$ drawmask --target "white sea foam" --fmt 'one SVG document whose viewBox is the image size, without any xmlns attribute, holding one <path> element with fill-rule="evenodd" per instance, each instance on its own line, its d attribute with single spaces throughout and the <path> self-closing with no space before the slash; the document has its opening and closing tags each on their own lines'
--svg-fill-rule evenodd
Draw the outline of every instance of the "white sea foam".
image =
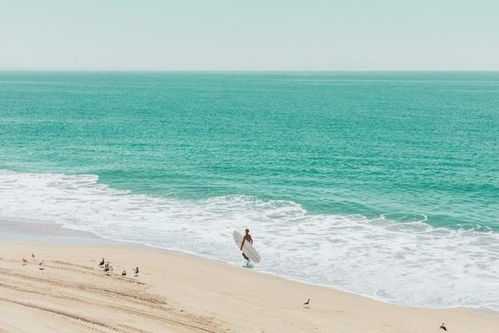
<svg viewBox="0 0 499 333">
<path fill-rule="evenodd" d="M 241 258 L 232 241 L 231 230 L 250 227 L 255 239 L 255 245 L 264 260 L 258 266 L 260 270 L 307 282 L 325 285 L 401 304 L 435 307 L 465 306 L 499 310 L 499 233 L 435 228 L 421 221 L 399 223 L 384 217 L 373 219 L 353 215 L 311 215 L 296 203 L 284 201 L 265 201 L 245 196 L 215 197 L 207 200 L 193 201 L 143 195 L 115 190 L 98 182 L 98 177 L 91 175 L 78 175 L 23 173 L 0 171 L 0 217 L 13 217 L 46 223 L 58 223 L 70 228 L 90 231 L 107 238 L 138 242 L 164 248 L 176 249 L 239 264 Z"/>
</svg>

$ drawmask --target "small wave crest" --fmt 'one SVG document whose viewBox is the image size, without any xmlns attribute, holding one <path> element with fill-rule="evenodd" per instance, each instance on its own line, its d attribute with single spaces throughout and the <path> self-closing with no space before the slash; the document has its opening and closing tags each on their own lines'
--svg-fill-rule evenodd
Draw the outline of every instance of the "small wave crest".
<svg viewBox="0 0 499 333">
<path fill-rule="evenodd" d="M 69 228 L 89 231 L 106 238 L 146 244 L 158 247 L 184 251 L 233 263 L 241 262 L 241 258 L 233 243 L 231 233 L 235 229 L 251 228 L 255 243 L 263 259 L 259 266 L 260 270 L 294 279 L 333 287 L 400 304 L 435 307 L 450 307 L 461 306 L 499 310 L 499 234 L 490 231 L 436 228 L 425 223 L 425 216 L 404 217 L 401 223 L 393 214 L 371 219 L 358 215 L 330 215 L 310 214 L 299 204 L 288 201 L 266 201 L 243 195 L 215 197 L 204 200 L 184 200 L 176 198 L 158 197 L 116 190 L 98 182 L 96 175 L 73 175 L 46 173 L 20 173 L 0 170 L 0 216 L 34 220 L 40 223 L 57 223 Z"/>
</svg>

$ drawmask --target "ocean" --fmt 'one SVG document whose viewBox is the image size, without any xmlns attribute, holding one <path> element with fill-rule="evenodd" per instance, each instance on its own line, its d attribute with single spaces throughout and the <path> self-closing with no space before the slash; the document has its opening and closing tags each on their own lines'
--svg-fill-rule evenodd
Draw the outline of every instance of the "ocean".
<svg viewBox="0 0 499 333">
<path fill-rule="evenodd" d="M 464 307 L 499 310 L 499 72 L 251 72 L 0 72 L 0 217 L 88 231 L 110 240 L 118 240 L 186 252 L 239 265 L 243 261 L 232 240 L 231 232 L 249 227 L 263 260 L 256 270 L 310 283 L 324 285 L 394 303 L 427 307 Z"/>
</svg>

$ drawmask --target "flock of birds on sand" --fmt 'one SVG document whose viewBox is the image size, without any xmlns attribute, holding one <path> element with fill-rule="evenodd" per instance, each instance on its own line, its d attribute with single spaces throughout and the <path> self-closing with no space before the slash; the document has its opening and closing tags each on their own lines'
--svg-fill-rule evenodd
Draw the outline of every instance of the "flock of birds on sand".
<svg viewBox="0 0 499 333">
<path fill-rule="evenodd" d="M 102 258 L 98 266 L 102 268 L 104 272 L 108 273 L 111 271 L 113 271 L 113 269 L 112 265 L 108 262 L 106 262 L 104 258 Z M 135 277 L 138 277 L 139 273 L 139 268 L 138 266 L 134 268 L 133 271 Z M 126 276 L 127 274 L 126 270 L 122 270 L 124 271 L 121 273 L 122 276 Z"/>
<path fill-rule="evenodd" d="M 111 262 L 107 262 L 106 263 L 105 258 L 102 258 L 98 266 L 103 269 L 104 272 L 108 273 L 114 269 L 110 263 Z M 138 277 L 139 273 L 139 268 L 138 266 L 133 269 L 134 275 L 136 277 Z M 41 260 L 38 265 L 40 270 L 44 270 L 44 262 L 45 261 Z M 308 300 L 302 304 L 308 309 L 309 307 L 310 309 L 310 299 L 306 299 Z M 447 331 L 447 329 L 445 325 L 445 323 L 442 323 L 439 328 L 440 330 Z M 23 265 L 25 265 L 29 262 L 24 258 L 21 260 L 23 261 Z M 122 270 L 124 271 L 120 274 L 125 277 L 127 274 L 126 270 Z M 35 257 L 34 253 L 31 254 L 32 258 L 35 259 Z"/>
<path fill-rule="evenodd" d="M 38 263 L 39 269 L 40 270 L 44 270 L 44 260 L 42 260 Z M 24 258 L 22 258 L 23 266 L 27 264 L 28 262 L 29 261 Z M 33 259 L 33 261 L 36 257 L 34 253 L 31 254 L 31 255 Z"/>
<path fill-rule="evenodd" d="M 109 272 L 113 271 L 113 268 L 109 261 L 107 263 L 103 257 L 98 266 L 103 269 L 103 271 L 109 274 Z M 39 270 L 43 270 L 45 269 L 44 264 L 44 260 L 42 260 L 38 263 L 39 269 Z M 138 277 L 139 273 L 139 268 L 138 266 L 133 269 L 134 277 Z M 28 265 L 28 260 L 24 258 L 22 258 L 22 262 L 24 267 L 27 263 Z M 122 270 L 124 271 L 120 274 L 125 277 L 127 274 L 126 270 Z M 34 253 L 32 253 L 31 256 L 35 261 L 36 257 Z"/>
</svg>

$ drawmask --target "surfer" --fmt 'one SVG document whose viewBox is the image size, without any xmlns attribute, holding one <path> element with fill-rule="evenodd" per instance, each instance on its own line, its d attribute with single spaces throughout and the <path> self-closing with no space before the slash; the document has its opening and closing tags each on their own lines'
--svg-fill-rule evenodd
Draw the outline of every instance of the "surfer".
<svg viewBox="0 0 499 333">
<path fill-rule="evenodd" d="M 249 233 L 249 229 L 245 229 L 245 234 L 242 241 L 240 248 L 241 252 L 242 251 L 245 241 L 247 241 L 251 244 L 253 244 L 253 240 L 251 235 Z M 242 254 L 242 255 L 249 263 L 250 259 L 243 253 Z"/>
</svg>

